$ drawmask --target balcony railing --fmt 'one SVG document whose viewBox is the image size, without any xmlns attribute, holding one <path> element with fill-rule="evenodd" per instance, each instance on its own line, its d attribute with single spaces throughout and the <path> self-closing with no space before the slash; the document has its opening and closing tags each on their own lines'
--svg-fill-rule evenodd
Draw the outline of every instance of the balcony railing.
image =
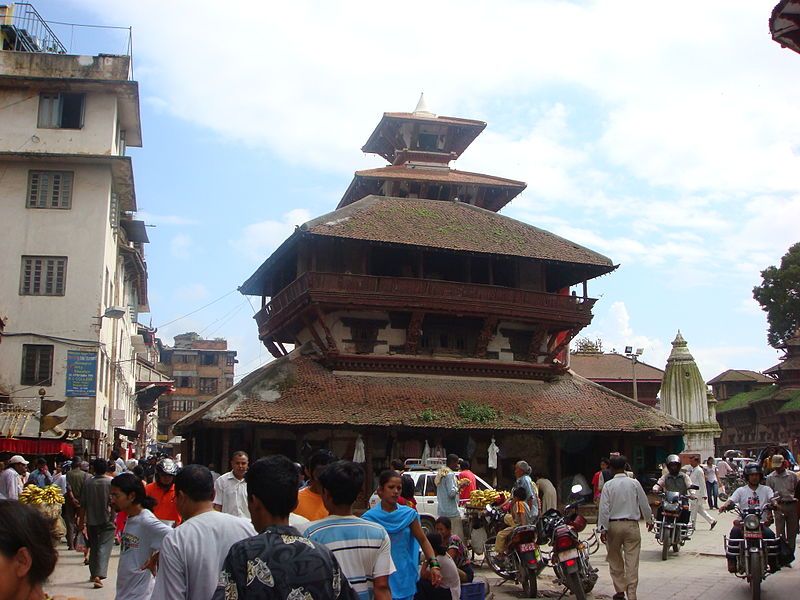
<svg viewBox="0 0 800 600">
<path fill-rule="evenodd" d="M 479 284 L 408 278 L 329 273 L 308 272 L 303 274 L 276 295 L 255 316 L 262 337 L 280 327 L 307 303 L 312 302 L 334 307 L 345 306 L 398 310 L 420 310 L 433 313 L 450 313 L 479 316 L 490 316 L 534 322 L 585 326 L 591 322 L 591 310 L 595 299 Z"/>
</svg>

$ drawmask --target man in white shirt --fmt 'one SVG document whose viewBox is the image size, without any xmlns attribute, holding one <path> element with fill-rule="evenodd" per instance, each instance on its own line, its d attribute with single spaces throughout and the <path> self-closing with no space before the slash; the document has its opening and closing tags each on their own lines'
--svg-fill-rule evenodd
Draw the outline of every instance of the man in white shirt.
<svg viewBox="0 0 800 600">
<path fill-rule="evenodd" d="M 0 474 L 0 494 L 9 500 L 18 500 L 23 488 L 23 476 L 26 471 L 27 462 L 21 455 L 13 455 L 6 463 L 6 467 Z"/>
<path fill-rule="evenodd" d="M 112 451 L 110 456 L 110 460 L 114 463 L 115 471 L 115 476 L 125 472 L 128 470 L 124 460 L 122 459 L 117 451 Z"/>
<path fill-rule="evenodd" d="M 718 522 L 709 515 L 704 506 L 707 497 L 706 476 L 701 463 L 701 459 L 699 455 L 693 455 L 690 458 L 691 471 L 690 476 L 691 483 L 698 488 L 694 493 L 690 499 L 690 520 L 693 528 L 696 526 L 696 520 L 698 515 L 704 518 L 709 524 L 712 531 Z"/>
<path fill-rule="evenodd" d="M 214 486 L 210 471 L 202 465 L 188 465 L 176 476 L 174 482 L 177 508 L 183 520 L 182 524 L 167 535 L 162 542 L 155 587 L 150 600 L 182 600 L 209 599 L 213 596 L 225 558 L 234 543 L 256 535 L 256 531 L 249 521 L 213 510 Z"/>
<path fill-rule="evenodd" d="M 748 485 L 736 489 L 726 502 L 719 506 L 719 513 L 729 510 L 735 505 L 742 511 L 753 506 L 761 509 L 762 519 L 766 519 L 767 524 L 771 521 L 772 515 L 771 505 L 774 493 L 772 489 L 760 483 L 763 475 L 763 471 L 760 464 L 754 462 L 746 465 L 744 469 L 744 476 Z M 732 540 L 743 540 L 743 530 L 740 524 L 732 528 L 728 537 Z M 775 533 L 764 525 L 762 532 L 765 539 L 775 539 Z M 737 568 L 736 559 L 728 557 L 728 568 L 731 573 L 735 573 Z M 771 562 L 770 566 L 774 571 L 778 568 L 777 563 Z"/>
<path fill-rule="evenodd" d="M 615 477 L 605 483 L 600 496 L 598 522 L 598 528 L 601 533 L 601 541 L 607 544 L 607 558 L 610 573 L 615 589 L 614 600 L 636 600 L 641 536 L 639 525 L 640 518 L 644 518 L 649 532 L 653 527 L 653 516 L 645 493 L 640 483 L 626 475 L 625 470 L 627 459 L 623 456 L 613 456 L 610 460 L 610 467 Z"/>
<path fill-rule="evenodd" d="M 247 486 L 245 477 L 249 464 L 249 457 L 244 451 L 238 451 L 233 454 L 231 461 L 231 471 L 220 476 L 214 484 L 215 495 L 213 503 L 214 509 L 221 512 L 250 520 L 250 515 L 247 500 Z"/>
</svg>

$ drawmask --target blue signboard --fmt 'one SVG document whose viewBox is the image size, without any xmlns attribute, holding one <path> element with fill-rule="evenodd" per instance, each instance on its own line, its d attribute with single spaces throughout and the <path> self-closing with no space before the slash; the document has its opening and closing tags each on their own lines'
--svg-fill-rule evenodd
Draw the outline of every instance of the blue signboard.
<svg viewBox="0 0 800 600">
<path fill-rule="evenodd" d="M 68 350 L 67 359 L 66 384 L 66 389 L 65 396 L 70 397 L 80 396 L 87 397 L 96 397 L 98 356 L 97 352 L 78 351 L 74 350 Z"/>
</svg>

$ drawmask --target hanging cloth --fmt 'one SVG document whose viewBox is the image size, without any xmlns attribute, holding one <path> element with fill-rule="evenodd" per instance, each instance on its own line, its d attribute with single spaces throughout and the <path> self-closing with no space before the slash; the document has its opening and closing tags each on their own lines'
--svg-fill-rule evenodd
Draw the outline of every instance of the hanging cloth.
<svg viewBox="0 0 800 600">
<path fill-rule="evenodd" d="M 487 464 L 488 468 L 493 469 L 497 469 L 497 459 L 501 449 L 496 445 L 494 437 L 491 437 L 491 442 L 488 448 L 488 457 Z"/>
<path fill-rule="evenodd" d="M 364 441 L 359 433 L 355 445 L 355 449 L 353 457 L 353 463 L 366 463 Z"/>
<path fill-rule="evenodd" d="M 429 445 L 427 440 L 426 438 L 424 445 L 421 457 L 420 457 L 423 464 L 429 460 L 431 454 Z"/>
</svg>

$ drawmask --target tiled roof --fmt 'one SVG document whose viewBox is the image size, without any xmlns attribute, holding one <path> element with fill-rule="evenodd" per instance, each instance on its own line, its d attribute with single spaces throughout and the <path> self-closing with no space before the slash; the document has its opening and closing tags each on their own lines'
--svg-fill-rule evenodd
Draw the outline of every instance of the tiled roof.
<svg viewBox="0 0 800 600">
<path fill-rule="evenodd" d="M 456 117 L 452 117 L 439 115 L 434 117 L 421 116 L 411 112 L 385 112 L 383 116 L 389 118 L 406 120 L 408 119 L 420 121 L 432 121 L 456 125 L 460 125 L 484 128 L 486 126 L 486 122 L 478 120 Z"/>
<path fill-rule="evenodd" d="M 424 168 L 416 167 L 412 168 L 402 165 L 398 165 L 358 171 L 354 175 L 358 177 L 384 179 L 397 179 L 417 181 L 432 181 L 444 184 L 472 184 L 488 186 L 499 186 L 520 188 L 520 192 L 527 185 L 523 182 L 484 174 L 440 168 Z"/>
<path fill-rule="evenodd" d="M 491 211 L 459 202 L 368 196 L 343 208 L 317 218 L 303 225 L 301 229 L 311 234 L 444 249 L 529 258 L 602 267 L 597 275 L 609 272 L 615 268 L 609 258 L 549 232 Z"/>
<path fill-rule="evenodd" d="M 728 382 L 747 382 L 770 383 L 774 383 L 775 380 L 758 372 L 750 370 L 745 370 L 729 369 L 718 375 L 706 383 L 710 385 L 717 383 Z"/>
<path fill-rule="evenodd" d="M 233 424 L 392 426 L 468 429 L 644 432 L 649 431 L 679 431 L 682 425 L 673 418 L 580 377 L 568 374 L 552 382 L 437 376 L 332 372 L 318 361 L 312 346 L 306 345 L 254 372 L 232 388 L 180 420 L 176 426 L 176 433 L 182 433 L 194 425 Z M 482 414 L 486 420 L 475 419 L 474 414 Z"/>
<path fill-rule="evenodd" d="M 716 410 L 717 413 L 723 413 L 735 410 L 743 409 L 749 407 L 752 403 L 763 400 L 771 399 L 777 393 L 779 389 L 777 385 L 771 385 L 765 387 L 737 394 L 722 402 L 718 403 Z"/>
<path fill-rule="evenodd" d="M 632 381 L 632 369 L 631 360 L 625 356 L 617 353 L 579 353 L 570 354 L 570 368 L 581 376 L 594 381 Z M 636 364 L 636 376 L 638 381 L 661 381 L 665 371 L 640 361 Z"/>
</svg>

